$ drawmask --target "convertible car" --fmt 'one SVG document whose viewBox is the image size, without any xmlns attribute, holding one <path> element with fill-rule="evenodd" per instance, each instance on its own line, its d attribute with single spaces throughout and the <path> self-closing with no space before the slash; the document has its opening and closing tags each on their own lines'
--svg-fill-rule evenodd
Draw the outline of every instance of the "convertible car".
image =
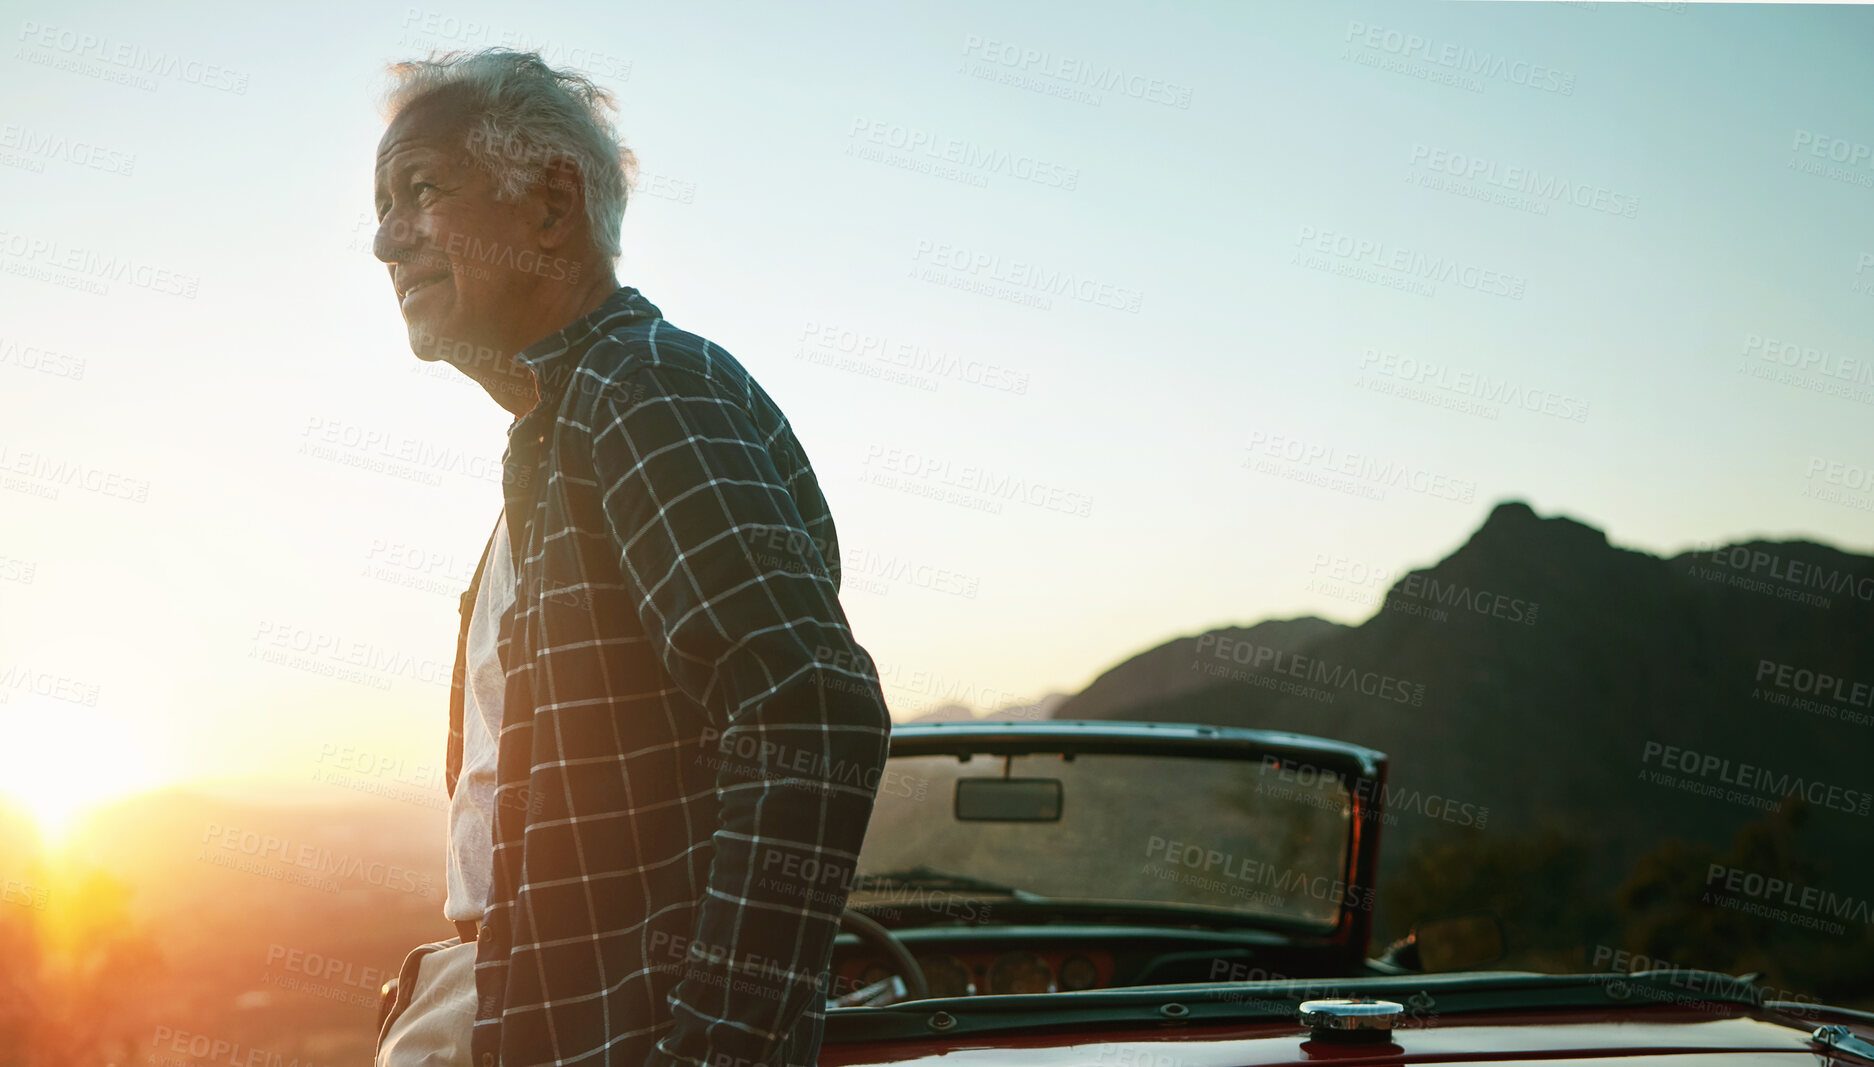
<svg viewBox="0 0 1874 1067">
<path fill-rule="evenodd" d="M 1431 916 L 1377 955 L 1369 955 L 1387 757 L 1367 748 L 1295 734 L 1154 722 L 951 722 L 897 727 L 831 964 L 821 1066 L 927 1064 L 949 1067 L 1194 1067 L 1334 1061 L 1348 1066 L 1607 1059 L 1680 1067 L 1752 1062 L 1792 1067 L 1874 1064 L 1874 1014 L 1768 998 L 1752 977 L 1683 970 L 1561 975 L 1480 969 L 1502 957 L 1502 927 L 1492 915 Z"/>
<path fill-rule="evenodd" d="M 1306 736 L 1193 725 L 1051 721 L 952 723 L 897 727 L 834 959 L 821 1066 L 893 1064 L 1186 1067 L 1333 1061 L 1344 1064 L 1580 1061 L 1589 1057 L 1699 1067 L 1721 1063 L 1874 1064 L 1874 1014 L 1768 999 L 1751 977 L 1682 970 L 1568 975 L 1479 969 L 1502 956 L 1502 929 L 1493 916 L 1432 916 L 1376 956 L 1368 956 L 1387 759 L 1378 751 Z"/>
</svg>

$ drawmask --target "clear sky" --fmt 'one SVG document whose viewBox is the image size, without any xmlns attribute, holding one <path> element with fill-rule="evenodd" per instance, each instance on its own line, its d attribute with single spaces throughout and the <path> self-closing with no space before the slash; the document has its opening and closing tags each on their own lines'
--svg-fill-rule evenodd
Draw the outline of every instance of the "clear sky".
<svg viewBox="0 0 1874 1067">
<path fill-rule="evenodd" d="M 1119 658 L 1182 633 L 1303 613 L 1356 622 L 1370 610 L 1320 589 L 1334 559 L 1383 571 L 1435 562 L 1508 497 L 1601 526 L 1615 542 L 1660 553 L 1756 535 L 1874 546 L 1874 165 L 1874 11 L 1857 8 L 1519 3 L 859 4 L 29 4 L 8 4 L 0 69 L 0 679 L 0 786 L 28 792 L 73 775 L 116 787 L 229 777 L 310 781 L 350 749 L 439 783 L 457 599 L 499 509 L 498 464 L 508 417 L 475 386 L 412 357 L 383 267 L 371 258 L 371 172 L 384 64 L 446 47 L 531 46 L 611 87 L 643 174 L 625 217 L 621 280 L 742 361 L 787 412 L 818 470 L 845 549 L 847 611 L 901 718 L 952 700 L 984 709 L 1078 688 Z"/>
</svg>

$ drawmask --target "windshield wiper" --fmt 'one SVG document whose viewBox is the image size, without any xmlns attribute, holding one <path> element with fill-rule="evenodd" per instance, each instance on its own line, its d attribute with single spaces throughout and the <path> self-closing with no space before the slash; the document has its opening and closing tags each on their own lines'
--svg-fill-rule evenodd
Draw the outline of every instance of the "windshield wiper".
<svg viewBox="0 0 1874 1067">
<path fill-rule="evenodd" d="M 940 871 L 929 866 L 922 865 L 912 868 L 875 874 L 862 873 L 856 877 L 853 892 L 896 889 L 945 889 L 966 890 L 1003 895 L 1024 901 L 1042 901 L 1048 899 L 1040 895 L 965 874 Z"/>
</svg>

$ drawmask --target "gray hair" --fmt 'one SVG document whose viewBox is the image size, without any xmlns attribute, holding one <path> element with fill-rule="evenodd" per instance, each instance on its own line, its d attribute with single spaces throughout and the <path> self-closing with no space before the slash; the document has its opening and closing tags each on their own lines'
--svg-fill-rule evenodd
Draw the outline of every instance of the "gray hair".
<svg viewBox="0 0 1874 1067">
<path fill-rule="evenodd" d="M 615 261 L 621 254 L 620 233 L 629 187 L 636 170 L 635 156 L 621 142 L 607 113 L 616 109 L 612 94 L 579 73 L 552 69 L 537 52 L 490 49 L 474 52 L 432 53 L 431 59 L 400 62 L 388 67 L 394 81 L 382 104 L 387 121 L 420 99 L 441 91 L 462 94 L 477 119 L 471 120 L 463 148 L 469 158 L 492 174 L 498 199 L 514 200 L 540 180 L 548 164 L 568 158 L 577 164 L 583 186 L 586 216 L 593 241 Z"/>
</svg>

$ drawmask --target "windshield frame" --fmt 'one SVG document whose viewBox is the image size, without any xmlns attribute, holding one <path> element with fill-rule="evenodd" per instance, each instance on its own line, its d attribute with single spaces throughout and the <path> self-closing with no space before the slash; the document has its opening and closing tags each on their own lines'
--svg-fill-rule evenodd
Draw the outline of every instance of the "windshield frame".
<svg viewBox="0 0 1874 1067">
<path fill-rule="evenodd" d="M 1331 929 L 1309 923 L 1304 935 L 1339 947 L 1362 958 L 1368 954 L 1373 920 L 1372 909 L 1353 904 L 1358 898 L 1371 902 L 1376 880 L 1387 758 L 1383 753 L 1365 747 L 1301 734 L 1186 723 L 1094 720 L 1045 720 L 893 724 L 887 760 L 913 756 L 998 757 L 1014 755 L 1149 755 L 1178 758 L 1239 760 L 1258 765 L 1269 759 L 1339 777 L 1352 803 L 1342 877 L 1348 888 Z M 1223 928 L 1278 929 L 1285 933 L 1302 934 L 1291 924 L 1260 916 L 1239 916 L 1193 907 L 1189 913 Z"/>
</svg>

